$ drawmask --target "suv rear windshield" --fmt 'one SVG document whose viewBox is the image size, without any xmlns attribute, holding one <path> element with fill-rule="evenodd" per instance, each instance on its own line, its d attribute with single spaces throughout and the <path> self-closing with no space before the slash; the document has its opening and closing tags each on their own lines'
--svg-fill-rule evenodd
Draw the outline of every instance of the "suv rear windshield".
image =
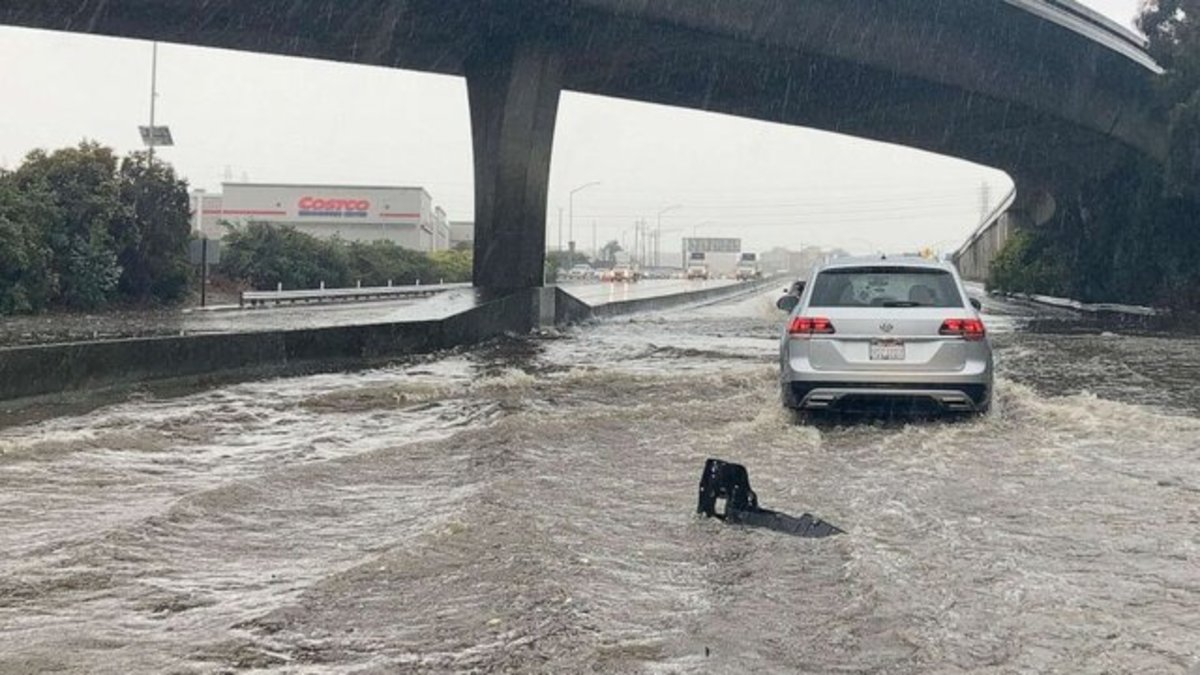
<svg viewBox="0 0 1200 675">
<path fill-rule="evenodd" d="M 952 275 L 945 270 L 929 268 L 884 266 L 832 268 L 820 273 L 815 282 L 809 306 L 816 307 L 963 307 L 963 301 Z"/>
</svg>

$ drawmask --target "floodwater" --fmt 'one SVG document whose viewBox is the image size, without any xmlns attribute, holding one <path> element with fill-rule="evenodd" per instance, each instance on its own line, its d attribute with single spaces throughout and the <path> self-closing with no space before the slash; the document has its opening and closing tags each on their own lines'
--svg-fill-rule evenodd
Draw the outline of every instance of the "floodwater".
<svg viewBox="0 0 1200 675">
<path fill-rule="evenodd" d="M 769 295 L 610 322 L 397 364 L 387 369 L 241 384 L 176 398 L 146 398 L 0 432 L 0 673 L 61 673 L 740 672 L 818 673 L 1035 672 L 1187 673 L 1200 667 L 1200 339 L 1188 335 L 1082 328 L 1064 315 L 991 302 L 989 321 L 1001 371 L 993 415 L 968 422 L 874 423 L 824 428 L 793 425 L 777 404 L 775 336 L 780 320 Z M 700 470 L 710 455 L 745 463 L 763 505 L 796 514 L 809 510 L 849 531 L 835 539 L 807 540 L 700 520 L 693 513 Z"/>
</svg>

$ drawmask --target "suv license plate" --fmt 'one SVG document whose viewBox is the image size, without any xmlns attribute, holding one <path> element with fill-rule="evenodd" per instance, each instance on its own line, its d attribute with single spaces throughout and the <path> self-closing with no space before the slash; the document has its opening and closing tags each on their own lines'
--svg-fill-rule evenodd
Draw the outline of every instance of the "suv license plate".
<svg viewBox="0 0 1200 675">
<path fill-rule="evenodd" d="M 905 347 L 904 343 L 897 341 L 881 341 L 877 340 L 871 342 L 869 346 L 869 358 L 873 361 L 903 361 L 906 357 Z"/>
</svg>

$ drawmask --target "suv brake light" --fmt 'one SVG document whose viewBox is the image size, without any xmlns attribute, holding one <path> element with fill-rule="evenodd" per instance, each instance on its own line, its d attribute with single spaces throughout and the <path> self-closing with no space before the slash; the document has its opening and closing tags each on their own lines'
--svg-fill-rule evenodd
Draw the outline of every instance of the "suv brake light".
<svg viewBox="0 0 1200 675">
<path fill-rule="evenodd" d="M 802 337 L 817 334 L 832 334 L 836 332 L 833 325 L 829 319 L 824 317 L 808 317 L 798 316 L 792 319 L 788 329 L 788 334 Z"/>
<path fill-rule="evenodd" d="M 966 319 L 946 319 L 943 323 L 939 331 L 940 335 L 951 336 L 959 336 L 971 341 L 978 341 L 983 340 L 986 334 L 985 328 L 983 323 L 980 319 L 972 318 Z"/>
</svg>

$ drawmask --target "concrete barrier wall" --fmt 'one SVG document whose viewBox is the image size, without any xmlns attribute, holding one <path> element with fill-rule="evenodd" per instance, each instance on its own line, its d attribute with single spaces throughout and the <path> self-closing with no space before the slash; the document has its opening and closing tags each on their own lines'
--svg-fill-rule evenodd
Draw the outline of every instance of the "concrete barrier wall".
<svg viewBox="0 0 1200 675">
<path fill-rule="evenodd" d="M 10 399 L 106 385 L 119 382 L 185 376 L 287 361 L 287 350 L 282 333 L 266 333 L 157 338 L 28 347 L 0 350 L 0 399 Z"/>
<path fill-rule="evenodd" d="M 506 333 L 524 334 L 531 330 L 537 309 L 534 296 L 525 292 L 484 303 L 445 319 L 419 322 L 360 325 L 295 330 L 151 338 L 0 349 L 0 401 L 107 386 L 253 369 L 257 372 L 303 363 L 326 364 L 332 367 L 395 356 L 423 353 L 475 343 Z"/>
<path fill-rule="evenodd" d="M 766 281 L 755 284 L 740 284 L 675 295 L 618 302 L 592 308 L 559 288 L 538 288 L 487 301 L 443 319 L 418 322 L 342 326 L 296 330 L 164 337 L 0 349 L 0 401 L 150 381 L 242 372 L 251 377 L 303 363 L 318 370 L 348 367 L 386 358 L 475 344 L 503 334 L 526 334 L 538 326 L 573 323 L 590 318 L 664 309 L 749 292 L 775 281 Z"/>
<path fill-rule="evenodd" d="M 749 283 L 741 283 L 678 294 L 611 302 L 592 308 L 592 315 L 596 317 L 607 317 L 641 312 L 662 310 L 680 306 L 754 292 L 779 282 L 773 278 Z"/>
<path fill-rule="evenodd" d="M 970 242 L 954 256 L 954 262 L 963 278 L 970 281 L 985 282 L 992 262 L 1016 229 L 1016 216 L 1010 213 L 1006 213 L 996 220 L 986 229 L 976 234 Z"/>
<path fill-rule="evenodd" d="M 593 317 L 593 308 L 560 287 L 555 287 L 555 306 L 554 323 L 558 326 L 564 326 L 587 320 Z"/>
</svg>

